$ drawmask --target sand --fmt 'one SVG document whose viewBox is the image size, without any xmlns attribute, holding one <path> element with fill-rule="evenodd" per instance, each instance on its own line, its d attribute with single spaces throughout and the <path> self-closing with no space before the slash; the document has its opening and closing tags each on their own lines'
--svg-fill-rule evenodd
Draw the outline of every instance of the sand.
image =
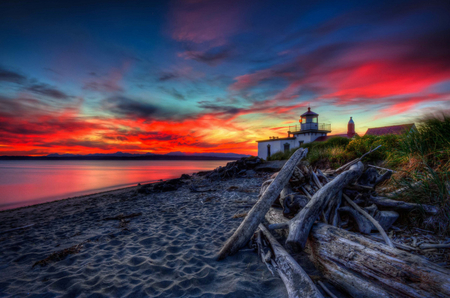
<svg viewBox="0 0 450 298">
<path fill-rule="evenodd" d="M 252 178 L 240 178 L 210 183 L 199 177 L 193 182 L 215 190 L 211 192 L 195 193 L 189 192 L 189 182 L 176 191 L 160 193 L 140 194 L 133 188 L 64 200 L 23 208 L 0 212 L 0 297 L 14 297 L 225 297 L 286 297 L 287 293 L 281 279 L 272 275 L 251 249 L 243 249 L 239 253 L 220 262 L 216 261 L 215 256 L 225 241 L 239 225 L 243 218 L 233 216 L 247 212 L 256 200 L 263 176 Z M 46 266 L 33 265 L 54 253 L 69 248 L 76 248 L 77 252 L 59 260 L 50 260 Z M 103 220 L 120 214 L 129 215 L 134 213 L 143 214 L 123 220 Z M 24 229 L 12 231 L 7 230 L 31 224 L 35 225 Z"/>
</svg>

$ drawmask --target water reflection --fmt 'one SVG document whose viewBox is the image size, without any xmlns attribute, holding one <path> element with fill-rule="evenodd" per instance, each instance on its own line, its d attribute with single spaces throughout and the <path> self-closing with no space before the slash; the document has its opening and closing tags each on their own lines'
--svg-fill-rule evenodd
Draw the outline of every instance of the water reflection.
<svg viewBox="0 0 450 298">
<path fill-rule="evenodd" d="M 228 161 L 151 161 L 147 160 L 131 161 L 107 161 L 0 161 L 0 210 L 13 208 L 81 195 L 108 190 L 120 187 L 130 186 L 134 184 L 179 177 L 184 173 L 190 174 L 198 171 L 209 170 L 225 165 Z"/>
</svg>

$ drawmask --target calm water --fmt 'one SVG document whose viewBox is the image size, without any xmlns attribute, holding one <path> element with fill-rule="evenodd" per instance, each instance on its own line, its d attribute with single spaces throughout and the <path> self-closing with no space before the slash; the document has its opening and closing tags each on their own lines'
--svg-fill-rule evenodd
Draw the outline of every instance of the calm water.
<svg viewBox="0 0 450 298">
<path fill-rule="evenodd" d="M 138 161 L 0 161 L 0 210 L 15 208 L 30 205 L 103 191 L 110 190 L 115 188 L 135 185 L 139 183 L 151 182 L 161 179 L 178 178 L 184 173 L 191 174 L 198 171 L 211 170 L 219 166 L 223 166 L 229 161 L 160 161 L 140 160 Z"/>
</svg>

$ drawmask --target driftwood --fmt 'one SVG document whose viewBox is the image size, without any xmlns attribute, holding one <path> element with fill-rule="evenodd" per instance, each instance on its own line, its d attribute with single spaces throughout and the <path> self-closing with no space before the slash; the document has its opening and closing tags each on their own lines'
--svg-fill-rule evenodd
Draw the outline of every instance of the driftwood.
<svg viewBox="0 0 450 298">
<path fill-rule="evenodd" d="M 340 191 L 348 184 L 355 181 L 361 174 L 364 168 L 363 164 L 360 162 L 351 167 L 349 170 L 339 175 L 332 181 L 326 184 L 325 186 L 315 193 L 311 200 L 289 223 L 290 229 L 286 244 L 295 251 L 303 249 L 305 245 L 310 230 L 315 221 L 323 210 L 328 201 Z"/>
<path fill-rule="evenodd" d="M 274 180 L 268 187 L 240 225 L 231 237 L 229 238 L 220 251 L 217 258 L 219 260 L 223 259 L 229 255 L 236 253 L 239 249 L 243 247 L 248 243 L 258 226 L 264 218 L 265 215 L 279 195 L 281 191 L 288 182 L 296 166 L 302 158 L 306 156 L 308 150 L 301 148 L 297 150 L 285 164 Z"/>
<path fill-rule="evenodd" d="M 379 176 L 375 182 L 374 188 L 375 187 L 387 180 L 389 180 L 391 177 L 393 172 L 391 171 L 386 171 L 383 175 Z"/>
<path fill-rule="evenodd" d="M 356 298 L 363 297 L 372 297 L 376 298 L 381 297 L 394 297 L 387 293 L 381 288 L 364 279 L 360 278 L 352 273 L 344 267 L 333 263 L 329 264 L 327 263 L 321 264 L 318 260 L 322 259 L 318 259 L 311 255 L 309 256 L 316 265 L 334 285 L 345 290 L 347 292 L 353 294 L 352 296 Z M 265 218 L 270 223 L 269 228 L 275 230 L 283 236 L 287 236 L 288 234 L 289 220 L 282 216 L 282 211 L 271 207 Z M 310 245 L 310 240 L 307 244 L 307 253 L 311 254 Z"/>
<path fill-rule="evenodd" d="M 318 224 L 312 228 L 308 243 L 308 248 L 311 253 L 313 261 L 322 269 L 325 275 L 332 283 L 345 289 L 354 297 L 450 297 L 450 271 L 420 257 L 371 240 L 363 236 L 328 225 Z M 357 283 L 371 284 L 376 288 L 360 288 Z M 355 271 L 359 276 L 350 273 Z"/>
<path fill-rule="evenodd" d="M 301 267 L 287 252 L 283 247 L 261 223 L 258 227 L 271 247 L 270 261 L 271 263 L 285 284 L 289 298 L 305 297 L 312 298 L 316 297 L 319 298 L 323 298 L 323 296 L 306 273 Z M 268 260 L 263 258 L 263 262 L 268 262 Z"/>
<path fill-rule="evenodd" d="M 370 221 L 379 231 L 385 241 L 388 246 L 393 247 L 394 247 L 391 241 L 384 230 L 378 222 L 370 215 L 365 211 L 362 209 L 347 196 L 348 195 L 343 194 L 344 199 L 354 208 Z"/>
<path fill-rule="evenodd" d="M 396 171 L 389 169 L 377 166 L 372 165 L 368 165 L 368 167 L 371 167 L 376 168 L 381 170 L 390 171 L 394 173 L 396 173 Z"/>
<path fill-rule="evenodd" d="M 431 244 L 426 243 L 419 245 L 420 249 L 437 249 L 450 248 L 450 243 L 442 244 Z"/>
<path fill-rule="evenodd" d="M 314 225 L 309 236 L 306 250 L 311 259 L 333 285 L 344 290 L 353 297 L 371 297 L 375 298 L 388 297 L 450 297 L 450 271 L 420 257 L 369 239 L 363 236 L 328 225 L 319 223 Z M 271 208 L 266 215 L 266 220 L 271 224 L 268 228 L 286 228 L 288 220 L 283 217 L 281 210 Z M 286 229 L 276 230 L 283 235 L 288 234 Z"/>
<path fill-rule="evenodd" d="M 337 298 L 324 284 L 320 281 L 318 281 L 318 283 L 328 295 L 332 298 Z"/>
<path fill-rule="evenodd" d="M 352 208 L 348 206 L 344 206 L 346 207 L 342 207 L 338 210 L 341 212 L 344 212 L 351 216 L 356 223 L 358 228 L 358 231 L 364 234 L 370 234 L 371 230 L 372 230 L 372 226 L 371 222 L 367 219 L 360 213 L 353 208 Z"/>
<path fill-rule="evenodd" d="M 290 194 L 280 199 L 281 204 L 283 208 L 283 213 L 285 217 L 291 218 L 295 216 L 299 211 L 300 210 L 306 206 L 309 201 L 308 197 L 302 195 L 294 194 Z"/>
<path fill-rule="evenodd" d="M 432 214 L 436 214 L 439 212 L 439 208 L 435 207 L 436 206 L 421 204 L 409 203 L 407 202 L 394 200 L 382 197 L 375 197 L 371 196 L 368 199 L 369 202 L 374 204 L 380 207 L 386 207 L 393 208 L 397 210 L 410 211 L 414 209 L 422 210 L 427 213 Z"/>
</svg>

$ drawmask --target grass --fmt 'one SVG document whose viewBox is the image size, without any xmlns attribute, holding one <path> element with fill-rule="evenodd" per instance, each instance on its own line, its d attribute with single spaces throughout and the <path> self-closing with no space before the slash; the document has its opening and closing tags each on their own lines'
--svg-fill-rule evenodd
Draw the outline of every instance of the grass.
<svg viewBox="0 0 450 298">
<path fill-rule="evenodd" d="M 337 168 L 351 160 L 361 156 L 372 148 L 382 145 L 382 147 L 364 158 L 364 162 L 380 164 L 397 171 L 391 180 L 391 187 L 396 188 L 405 187 L 405 191 L 397 198 L 421 204 L 429 204 L 438 206 L 440 210 L 439 214 L 430 217 L 419 210 L 409 215 L 410 223 L 443 234 L 450 234 L 450 114 L 442 114 L 440 115 L 431 115 L 418 121 L 417 128 L 411 132 L 400 135 L 367 136 L 357 137 L 351 140 L 340 137 L 331 138 L 325 142 L 309 143 L 301 146 L 308 149 L 307 161 L 314 167 L 325 168 Z M 299 148 L 296 148 L 288 152 L 281 152 L 273 154 L 269 160 L 276 160 L 287 159 Z"/>
</svg>

